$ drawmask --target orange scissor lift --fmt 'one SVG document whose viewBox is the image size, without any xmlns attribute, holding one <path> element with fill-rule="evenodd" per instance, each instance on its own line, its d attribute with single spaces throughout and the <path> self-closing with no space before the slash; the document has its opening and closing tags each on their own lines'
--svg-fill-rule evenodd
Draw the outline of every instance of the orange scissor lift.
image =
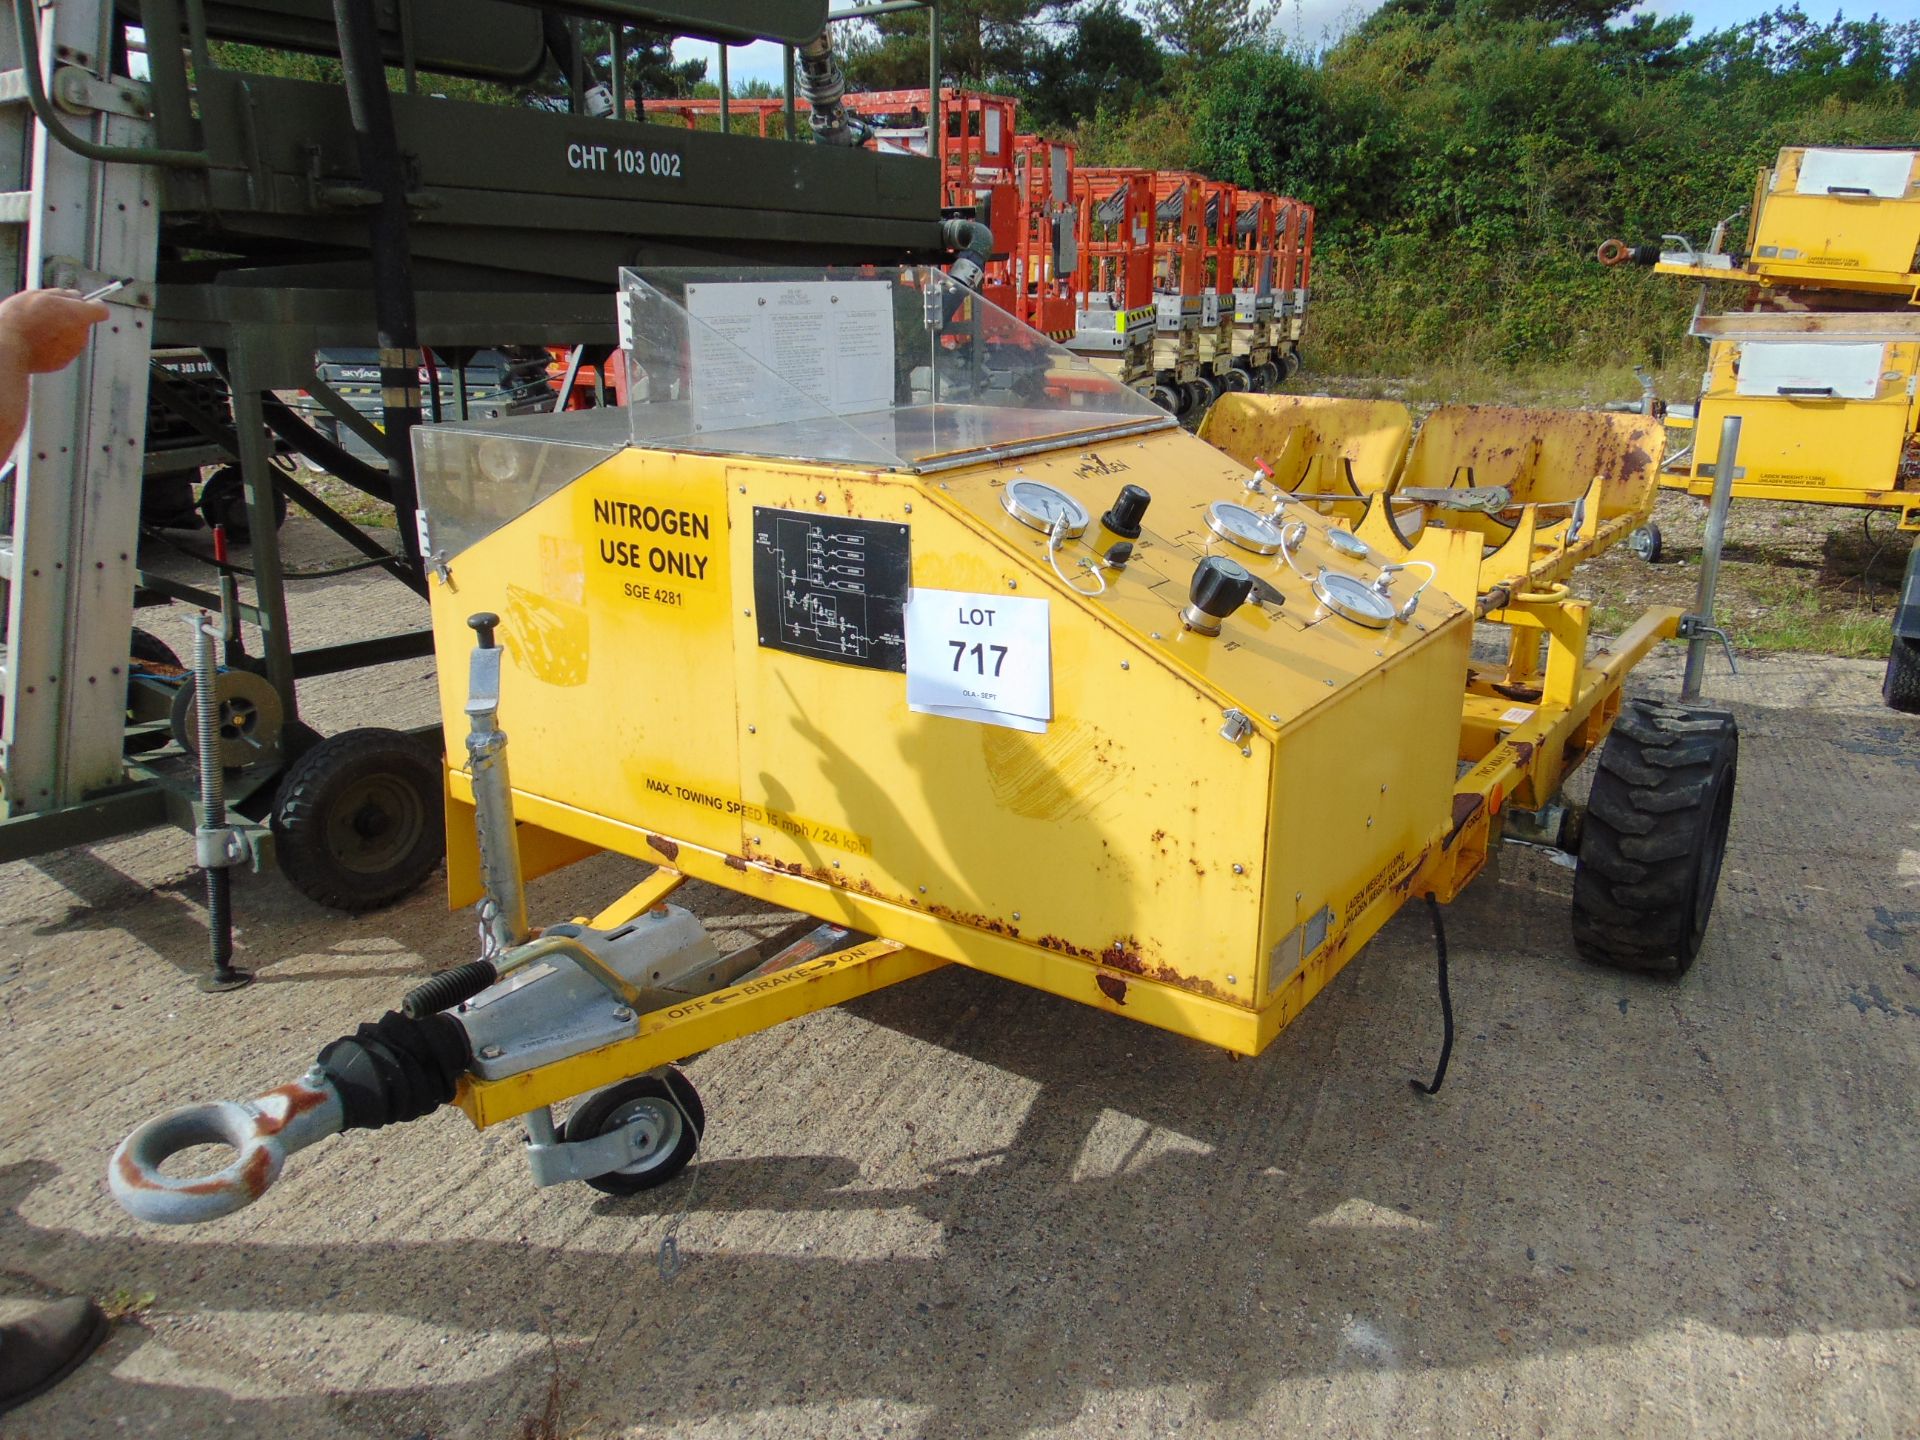
<svg viewBox="0 0 1920 1440">
<path fill-rule="evenodd" d="M 1155 352 L 1156 379 L 1177 394 L 1176 415 L 1197 418 L 1210 405 L 1217 392 L 1202 377 L 1200 340 L 1203 318 L 1206 264 L 1204 185 L 1200 177 L 1182 172 L 1150 172 L 1154 195 L 1156 341 Z"/>
<path fill-rule="evenodd" d="M 1186 173 L 1115 167 L 1076 168 L 1071 146 L 1019 132 L 1015 97 L 942 87 L 935 112 L 930 91 L 922 88 L 849 93 L 845 103 L 874 126 L 873 148 L 940 159 L 944 205 L 980 210 L 994 233 L 994 248 L 981 287 L 988 299 L 1186 419 L 1197 420 L 1221 393 L 1275 389 L 1298 369 L 1310 271 L 1314 209 L 1297 201 Z M 690 129 L 719 121 L 721 102 L 711 98 L 647 101 L 649 118 L 677 117 Z M 763 138 L 775 134 L 787 102 L 777 97 L 728 101 L 730 124 L 749 116 Z"/>
<path fill-rule="evenodd" d="M 1076 296 L 1074 279 L 1078 264 L 1079 216 L 1073 193 L 1074 153 L 1071 145 L 1020 134 L 1015 141 L 1014 165 L 1018 210 L 1015 250 L 1008 263 L 1013 275 L 1014 315 L 1059 343 L 1070 343 L 1076 331 Z"/>
<path fill-rule="evenodd" d="M 1077 261 L 1071 282 L 1076 306 L 1074 335 L 1067 348 L 1093 360 L 1099 367 L 1172 412 L 1180 407 L 1179 392 L 1160 381 L 1156 373 L 1155 210 L 1153 173 L 1138 169 L 1081 168 L 1071 176 L 1071 194 L 1075 212 Z"/>
<path fill-rule="evenodd" d="M 936 158 L 941 164 L 943 204 L 952 207 L 985 208 L 985 218 L 993 232 L 993 258 L 987 266 L 981 292 L 995 304 L 1027 320 L 1020 305 L 1014 258 L 1021 248 L 1021 198 L 1015 175 L 1017 99 L 962 89 L 943 88 L 939 93 L 937 145 L 929 121 L 931 92 L 923 88 L 848 93 L 845 104 L 875 125 L 873 148 Z"/>
<path fill-rule="evenodd" d="M 1278 281 L 1278 231 L 1280 200 L 1264 192 L 1240 191 L 1236 223 L 1236 245 L 1233 273 L 1233 322 L 1237 338 L 1233 363 L 1247 383 L 1230 387 L 1266 392 L 1275 388 L 1282 376 L 1282 367 L 1276 360 L 1276 288 Z"/>
<path fill-rule="evenodd" d="M 1287 319 L 1286 334 L 1294 367 L 1298 368 L 1298 347 L 1302 338 L 1309 299 L 1315 214 L 1314 206 L 1296 201 L 1288 201 L 1294 207 L 1296 227 L 1292 243 L 1291 304 Z"/>
<path fill-rule="evenodd" d="M 1240 189 L 1232 183 L 1198 177 L 1203 199 L 1201 282 L 1200 379 L 1209 389 L 1208 403 L 1229 391 L 1245 391 L 1251 387 L 1246 373 L 1236 366 L 1236 275 L 1238 266 Z"/>
</svg>

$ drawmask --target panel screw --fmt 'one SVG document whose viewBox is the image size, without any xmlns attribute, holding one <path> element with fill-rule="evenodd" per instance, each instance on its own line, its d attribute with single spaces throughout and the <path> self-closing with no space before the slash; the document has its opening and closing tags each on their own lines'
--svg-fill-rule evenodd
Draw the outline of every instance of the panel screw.
<svg viewBox="0 0 1920 1440">
<path fill-rule="evenodd" d="M 925 894 L 927 887 L 923 885 L 918 887 L 919 893 Z"/>
<path fill-rule="evenodd" d="M 493 1060 L 501 1058 L 503 1051 L 499 1045 L 486 1045 L 479 1052 L 482 1059 Z"/>
<path fill-rule="evenodd" d="M 1237 984 L 1237 976 L 1230 974 L 1226 976 L 1226 978 L 1229 985 Z"/>
<path fill-rule="evenodd" d="M 835 859 L 832 863 L 832 868 L 836 869 L 836 870 L 841 868 L 841 862 Z M 1369 824 L 1371 824 L 1371 820 L 1369 820 Z"/>
<path fill-rule="evenodd" d="M 1276 714 L 1269 714 L 1267 717 L 1270 723 L 1279 724 L 1279 716 Z"/>
<path fill-rule="evenodd" d="M 1324 682 L 1329 688 L 1334 687 L 1336 683 L 1334 679 L 1328 678 Z"/>
<path fill-rule="evenodd" d="M 743 617 L 751 618 L 752 612 L 750 608 L 743 611 Z"/>
<path fill-rule="evenodd" d="M 1013 911 L 1011 917 L 1015 921 L 1019 921 L 1021 918 L 1021 912 Z"/>
<path fill-rule="evenodd" d="M 739 493 L 743 494 L 747 494 L 747 486 L 741 485 L 739 488 Z"/>
<path fill-rule="evenodd" d="M 613 1013 L 615 1019 L 622 1022 L 627 1022 L 634 1018 L 633 1011 L 623 1005 L 615 1009 Z"/>
<path fill-rule="evenodd" d="M 1124 671 L 1130 669 L 1130 662 L 1125 660 L 1120 662 L 1120 668 Z"/>
<path fill-rule="evenodd" d="M 755 725 L 749 724 L 747 730 L 749 734 L 757 734 L 757 728 Z"/>
<path fill-rule="evenodd" d="M 1374 819 L 1372 816 L 1368 816 L 1366 820 L 1366 826 L 1370 829 L 1374 823 Z"/>
<path fill-rule="evenodd" d="M 1243 864 L 1235 862 L 1232 866 L 1232 872 L 1236 875 L 1244 875 L 1245 871 Z"/>
<path fill-rule="evenodd" d="M 903 505 L 903 513 L 911 514 L 914 508 L 910 502 Z"/>
<path fill-rule="evenodd" d="M 816 493 L 816 503 L 825 503 L 827 499 L 826 493 L 822 491 Z"/>
<path fill-rule="evenodd" d="M 1251 751 L 1250 747 L 1243 747 L 1241 751 L 1242 756 L 1249 759 L 1251 755 Z"/>
<path fill-rule="evenodd" d="M 1007 582 L 1007 587 L 1010 591 L 1017 589 L 1017 581 L 1010 579 Z"/>
</svg>

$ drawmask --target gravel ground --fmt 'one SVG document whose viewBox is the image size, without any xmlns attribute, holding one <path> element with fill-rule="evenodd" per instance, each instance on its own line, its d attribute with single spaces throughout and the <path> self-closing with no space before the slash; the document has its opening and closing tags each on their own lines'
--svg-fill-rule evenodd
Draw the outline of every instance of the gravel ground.
<svg viewBox="0 0 1920 1440">
<path fill-rule="evenodd" d="M 469 956 L 472 928 L 428 892 L 372 917 L 327 914 L 270 876 L 237 885 L 241 956 L 261 982 L 235 995 L 202 996 L 186 980 L 205 963 L 198 885 L 183 836 L 161 831 L 0 870 L 0 1308 L 53 1293 L 92 1293 L 129 1312 L 102 1351 L 58 1390 L 0 1421 L 3 1437 L 270 1435 L 308 1437 L 1355 1435 L 1910 1436 L 1920 1431 L 1920 1142 L 1912 1123 L 1920 1044 L 1920 722 L 1879 707 L 1879 663 L 1794 657 L 1752 660 L 1709 683 L 1743 725 L 1742 785 L 1716 919 L 1698 966 L 1677 985 L 1594 971 L 1570 957 L 1567 871 L 1517 849 L 1447 912 L 1460 1040 L 1441 1096 L 1413 1095 L 1439 1044 L 1432 941 L 1423 912 L 1400 916 L 1263 1057 L 1250 1062 L 990 978 L 952 969 L 729 1046 L 691 1064 L 711 1119 L 700 1161 L 663 1191 L 628 1199 L 530 1185 L 513 1126 L 476 1134 L 458 1114 L 328 1141 L 297 1157 L 264 1202 L 213 1226 L 171 1231 L 132 1223 L 104 1192 L 104 1159 L 130 1126 L 167 1105 L 254 1093 L 299 1073 L 322 1043 L 386 1008 L 419 976 Z M 308 644 L 404 627 L 418 612 L 392 583 L 362 574 L 301 587 L 296 623 Z M 427 664 L 316 684 L 308 705 L 320 728 L 431 717 Z M 591 910 L 638 872 L 602 857 L 533 886 L 536 918 Z M 762 935 L 782 921 L 724 892 L 696 887 L 689 902 L 733 937 Z M 338 552 L 296 517 L 292 563 L 316 566 Z M 1642 673 L 1650 689 L 1677 683 L 1672 656 Z"/>
</svg>

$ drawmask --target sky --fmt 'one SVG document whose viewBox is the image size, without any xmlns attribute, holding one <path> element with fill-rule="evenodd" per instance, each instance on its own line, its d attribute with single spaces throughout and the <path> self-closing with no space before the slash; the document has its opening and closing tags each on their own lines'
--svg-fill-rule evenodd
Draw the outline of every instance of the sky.
<svg viewBox="0 0 1920 1440">
<path fill-rule="evenodd" d="M 1284 0 L 1280 25 L 1313 46 L 1355 23 L 1378 5 L 1367 0 Z M 1648 0 L 1634 12 L 1664 16 L 1682 12 L 1694 16 L 1696 32 L 1726 28 L 1788 4 L 1793 0 Z M 1875 13 L 1894 22 L 1920 19 L 1920 0 L 1799 0 L 1807 14 L 1823 20 L 1836 11 L 1861 19 Z M 749 78 L 777 83 L 782 75 L 780 47 L 765 42 L 731 49 L 729 78 L 736 84 Z M 705 58 L 709 62 L 707 79 L 717 80 L 714 44 L 681 40 L 674 45 L 677 58 Z"/>
</svg>

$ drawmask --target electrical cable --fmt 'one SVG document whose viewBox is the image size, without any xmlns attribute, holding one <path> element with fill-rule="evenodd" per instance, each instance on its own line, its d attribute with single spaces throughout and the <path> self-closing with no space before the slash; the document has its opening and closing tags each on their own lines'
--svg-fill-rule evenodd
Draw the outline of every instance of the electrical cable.
<svg viewBox="0 0 1920 1440">
<path fill-rule="evenodd" d="M 1443 1017 L 1443 1043 L 1432 1083 L 1409 1078 L 1408 1084 L 1415 1090 L 1429 1096 L 1436 1095 L 1444 1082 L 1454 1041 L 1455 1024 L 1449 984 L 1448 953 L 1440 905 L 1432 895 L 1427 895 L 1427 901 L 1432 921 L 1437 957 L 1438 985 Z"/>
<path fill-rule="evenodd" d="M 1095 583 L 1095 588 L 1089 590 L 1081 587 L 1063 572 L 1058 561 L 1058 552 L 1065 542 L 1064 522 L 1057 522 L 1049 533 L 1047 551 L 1050 565 L 1060 582 L 1074 592 L 1088 598 L 1096 598 L 1104 594 L 1108 583 L 1099 568 L 1083 560 L 1082 565 L 1089 570 Z"/>
<path fill-rule="evenodd" d="M 256 572 L 250 568 L 223 561 L 173 540 L 157 528 L 148 526 L 140 528 L 142 536 L 156 541 L 186 557 L 221 572 L 256 579 Z M 335 567 L 306 571 L 284 571 L 281 578 L 286 581 L 316 580 L 336 577 L 375 567 L 392 567 L 404 561 L 398 554 L 384 557 L 372 557 Z"/>
</svg>

